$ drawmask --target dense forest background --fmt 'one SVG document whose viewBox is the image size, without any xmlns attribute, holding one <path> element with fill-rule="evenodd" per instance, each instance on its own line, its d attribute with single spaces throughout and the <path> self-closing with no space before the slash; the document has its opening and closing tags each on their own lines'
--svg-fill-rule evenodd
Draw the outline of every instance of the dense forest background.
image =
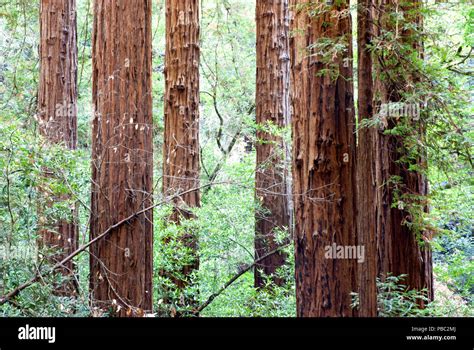
<svg viewBox="0 0 474 350">
<path fill-rule="evenodd" d="M 287 229 L 277 233 L 277 241 L 284 246 L 285 264 L 275 272 L 282 282 L 274 285 L 274 276 L 264 276 L 264 283 L 272 288 L 254 288 L 254 268 L 247 269 L 255 261 L 255 212 L 264 212 L 255 193 L 257 131 L 264 127 L 286 140 L 291 140 L 291 130 L 273 125 L 257 125 L 255 117 L 256 73 L 256 47 L 255 0 L 206 0 L 200 2 L 200 116 L 201 194 L 201 206 L 192 210 L 192 218 L 174 224 L 169 221 L 172 206 L 161 193 L 164 133 L 165 0 L 152 1 L 152 46 L 154 185 L 154 203 L 163 203 L 154 208 L 153 308 L 159 314 L 175 316 L 189 309 L 182 300 L 194 299 L 193 305 L 203 305 L 212 296 L 212 300 L 200 311 L 200 316 L 296 316 L 294 248 Z M 69 219 L 73 207 L 79 230 L 79 247 L 89 242 L 92 134 L 92 60 L 93 0 L 77 0 L 78 88 L 77 121 L 77 150 L 69 150 L 49 144 L 40 136 L 37 117 L 39 70 L 39 6 L 36 1 L 18 0 L 0 0 L 0 298 L 48 267 L 48 250 L 38 248 L 38 232 L 53 222 Z M 420 84 L 416 90 L 418 100 L 428 101 L 421 117 L 426 121 L 426 139 L 419 141 L 428 158 L 429 210 L 420 220 L 432 230 L 435 300 L 425 308 L 418 308 L 421 291 L 406 290 L 402 276 L 393 276 L 378 283 L 379 316 L 474 316 L 473 173 L 471 156 L 473 129 L 474 8 L 470 1 L 427 1 L 422 11 L 424 55 L 423 73 L 432 84 Z M 0 316 L 104 316 L 109 313 L 91 306 L 89 298 L 89 254 L 85 252 L 75 257 L 77 295 L 69 297 L 54 292 L 55 286 L 64 282 L 62 274 L 46 275 L 0 307 Z M 192 232 L 199 238 L 199 269 L 194 270 L 185 288 L 176 290 L 167 273 L 187 264 L 193 252 L 178 237 L 183 231 Z M 354 33 L 357 29 L 355 2 L 352 7 Z M 356 78 L 356 58 L 353 65 Z"/>
</svg>

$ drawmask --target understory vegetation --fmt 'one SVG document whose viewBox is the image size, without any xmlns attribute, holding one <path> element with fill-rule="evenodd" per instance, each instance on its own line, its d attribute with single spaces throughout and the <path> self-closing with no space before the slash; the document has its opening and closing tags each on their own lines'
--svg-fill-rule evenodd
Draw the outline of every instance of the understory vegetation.
<svg viewBox="0 0 474 350">
<path fill-rule="evenodd" d="M 222 0 L 204 1 L 201 11 L 201 123 L 200 127 L 201 167 L 201 207 L 192 209 L 193 219 L 170 225 L 168 218 L 173 209 L 160 193 L 162 170 L 165 29 L 164 0 L 153 1 L 153 94 L 155 207 L 154 211 L 153 304 L 157 315 L 193 312 L 191 308 L 180 309 L 179 298 L 194 299 L 197 305 L 205 305 L 199 315 L 203 317 L 296 317 L 294 245 L 287 242 L 288 230 L 282 230 L 277 236 L 288 261 L 275 272 L 285 281 L 282 285 L 272 285 L 272 276 L 268 276 L 268 288 L 254 288 L 255 211 L 263 210 L 255 196 L 255 147 L 257 127 L 255 120 L 255 0 Z M 0 3 L 0 298 L 42 271 L 45 275 L 6 304 L 0 305 L 0 316 L 108 316 L 103 311 L 91 306 L 89 298 L 89 254 L 86 250 L 73 259 L 77 272 L 78 295 L 74 299 L 54 294 L 54 286 L 63 283 L 61 274 L 48 274 L 48 250 L 38 248 L 38 233 L 51 222 L 77 220 L 80 246 L 89 241 L 91 158 L 91 57 L 92 0 L 78 1 L 78 150 L 67 151 L 59 145 L 51 146 L 40 136 L 35 118 L 38 76 L 38 7 L 35 1 L 12 0 Z M 428 157 L 429 203 L 430 212 L 419 219 L 432 233 L 435 299 L 424 310 L 417 307 L 424 294 L 407 288 L 402 282 L 406 276 L 389 276 L 378 280 L 378 314 L 383 317 L 410 316 L 474 316 L 474 231 L 472 146 L 474 105 L 474 55 L 474 10 L 469 2 L 429 4 L 425 10 L 425 60 L 421 69 L 425 78 L 410 98 L 417 101 L 429 98 L 421 118 L 428 118 L 427 140 L 419 140 Z M 183 296 L 170 278 L 179 278 L 179 267 L 192 261 L 192 253 L 180 237 L 192 231 L 198 238 L 200 267 L 195 270 Z M 386 50 L 391 38 L 385 37 L 373 47 L 374 53 Z M 287 135 L 288 131 L 269 125 L 270 132 Z M 358 308 L 358 295 L 353 294 L 354 308 Z"/>
</svg>

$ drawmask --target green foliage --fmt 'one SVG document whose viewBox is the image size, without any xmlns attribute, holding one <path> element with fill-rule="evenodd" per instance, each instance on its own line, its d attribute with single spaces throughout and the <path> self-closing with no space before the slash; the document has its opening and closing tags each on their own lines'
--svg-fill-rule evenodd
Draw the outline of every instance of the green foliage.
<svg viewBox="0 0 474 350">
<path fill-rule="evenodd" d="M 427 228 L 437 236 L 433 242 L 436 282 L 435 300 L 424 310 L 419 310 L 417 302 L 424 297 L 418 292 L 405 290 L 402 276 L 389 276 L 379 283 L 379 307 L 381 316 L 473 316 L 473 241 L 472 120 L 472 48 L 474 41 L 474 11 L 467 0 L 453 6 L 438 4 L 424 10 L 424 28 L 413 26 L 399 12 L 387 13 L 388 21 L 412 32 L 412 39 L 402 44 L 393 30 L 383 31 L 369 49 L 386 64 L 379 77 L 384 82 L 402 82 L 400 103 L 421 105 L 420 119 L 402 118 L 391 128 L 385 128 L 383 117 L 358 126 L 377 126 L 401 140 L 399 150 L 407 151 L 398 162 L 410 171 L 429 176 L 431 195 L 427 198 L 405 193 L 402 178 L 390 178 L 390 185 L 397 189 L 393 205 L 411 213 L 406 222 L 418 233 Z M 203 190 L 202 206 L 194 211 L 196 220 L 182 221 L 179 226 L 169 222 L 170 206 L 158 207 L 154 214 L 155 234 L 154 265 L 154 305 L 159 315 L 171 315 L 176 312 L 189 314 L 195 306 L 203 303 L 229 280 L 254 261 L 255 212 L 262 211 L 254 197 L 255 153 L 252 148 L 258 130 L 290 139 L 290 131 L 271 124 L 255 125 L 255 27 L 253 15 L 255 0 L 216 0 L 203 3 L 201 33 L 201 138 L 203 183 L 209 180 L 216 182 L 211 188 Z M 13 0 L 0 3 L 0 296 L 34 276 L 38 270 L 47 272 L 46 251 L 37 251 L 37 233 L 40 228 L 51 228 L 57 220 L 71 218 L 71 206 L 76 205 L 79 210 L 80 244 L 88 240 L 90 181 L 91 59 L 92 0 L 78 0 L 79 91 L 78 120 L 79 150 L 66 152 L 61 146 L 49 146 L 38 136 L 35 118 L 38 75 L 38 3 L 25 0 Z M 271 276 L 267 278 L 267 286 L 259 290 L 254 289 L 253 270 L 245 273 L 217 297 L 201 314 L 205 317 L 295 316 L 293 248 L 290 244 L 285 250 L 289 262 L 276 273 L 287 282 L 281 287 L 271 285 Z M 75 259 L 78 268 L 79 294 L 75 300 L 55 296 L 51 286 L 63 281 L 60 275 L 50 276 L 22 292 L 15 300 L 0 307 L 0 316 L 100 316 L 88 306 L 88 254 L 82 254 Z M 153 46 L 155 178 L 161 179 L 164 84 L 163 73 L 165 44 L 164 0 L 153 1 Z M 306 54 L 315 55 L 326 67 L 318 74 L 328 74 L 334 78 L 339 75 L 337 60 L 347 54 L 348 38 L 323 38 L 311 44 Z M 193 260 L 182 238 L 188 231 L 198 236 L 200 267 L 189 279 L 189 288 L 178 291 L 170 278 L 181 279 L 180 268 Z M 312 17 L 325 14 L 334 8 L 322 3 L 311 3 L 307 9 Z M 424 40 L 425 58 L 421 59 L 410 44 L 419 40 Z M 197 305 L 183 305 L 182 299 L 193 298 Z M 156 201 L 161 201 L 159 179 L 155 193 Z M 424 205 L 430 205 L 430 215 L 423 212 Z M 427 164 L 419 165 L 420 157 L 427 159 Z M 420 138 L 420 126 L 427 134 Z"/>
<path fill-rule="evenodd" d="M 255 86 L 254 82 L 255 70 L 255 39 L 254 18 L 247 15 L 254 10 L 255 1 L 241 0 L 218 0 L 203 3 L 201 31 L 202 44 L 201 51 L 201 116 L 200 125 L 201 131 L 202 165 L 205 178 L 213 180 L 219 171 L 219 167 L 223 164 L 242 147 L 242 138 L 253 139 L 254 135 Z"/>
<path fill-rule="evenodd" d="M 378 295 L 377 299 L 378 303 L 378 317 L 465 317 L 474 315 L 473 310 L 463 299 L 455 295 L 445 284 L 435 281 L 435 300 L 429 303 L 428 302 L 425 291 L 410 290 L 405 284 L 406 275 L 394 276 L 389 274 L 384 278 L 378 278 L 377 283 Z M 351 307 L 359 308 L 359 295 L 356 293 L 352 293 L 353 302 Z M 424 309 L 420 308 L 420 302 L 428 303 Z"/>
<path fill-rule="evenodd" d="M 332 81 L 336 81 L 341 76 L 340 71 L 340 61 L 343 60 L 343 63 L 349 67 L 353 63 L 347 58 L 342 58 L 348 56 L 349 44 L 348 34 L 344 36 L 335 38 L 329 38 L 325 37 L 319 38 L 313 43 L 308 46 L 307 51 L 308 51 L 307 55 L 317 60 L 317 62 L 323 64 L 323 68 L 319 69 L 317 73 L 318 76 L 329 76 Z"/>
<path fill-rule="evenodd" d="M 423 291 L 411 290 L 403 283 L 406 275 L 395 276 L 389 275 L 382 279 L 377 279 L 378 297 L 378 312 L 379 316 L 386 317 L 422 316 L 423 311 L 418 307 L 419 303 L 423 301 L 427 302 L 428 300 L 424 295 Z"/>
<path fill-rule="evenodd" d="M 9 116 L 13 119 L 18 119 L 32 126 L 33 122 L 31 116 L 35 113 L 36 95 L 38 76 L 38 55 L 37 51 L 38 43 L 37 35 L 39 31 L 38 8 L 34 3 L 25 0 L 5 1 L 0 6 L 0 110 L 3 117 Z"/>
<path fill-rule="evenodd" d="M 202 207 L 196 211 L 200 235 L 200 297 L 203 302 L 212 294 L 217 292 L 228 280 L 254 261 L 254 244 L 255 214 L 256 204 L 254 198 L 254 154 L 243 156 L 240 161 L 230 162 L 222 171 L 231 183 L 214 186 L 203 198 Z M 256 291 L 253 286 L 253 269 L 245 274 L 228 288 L 209 305 L 203 312 L 203 316 L 223 317 L 236 316 L 248 317 L 253 316 L 292 316 L 295 312 L 294 281 L 292 263 L 292 248 L 286 248 L 289 264 L 279 271 L 288 282 L 284 287 L 276 287 L 263 291 Z"/>
<path fill-rule="evenodd" d="M 395 194 L 392 207 L 405 210 L 408 214 L 404 223 L 420 236 L 420 232 L 429 231 L 440 234 L 439 215 L 446 199 L 456 203 L 472 203 L 472 189 L 468 179 L 472 177 L 472 164 L 473 136 L 469 121 L 473 112 L 469 89 L 472 79 L 468 78 L 472 51 L 464 33 L 469 31 L 471 24 L 467 15 L 471 9 L 462 2 L 456 7 L 440 4 L 428 5 L 420 12 L 423 16 L 423 25 L 414 23 L 413 19 L 418 10 L 413 10 L 405 14 L 392 9 L 382 16 L 382 21 L 386 22 L 386 27 L 372 43 L 370 47 L 379 66 L 377 70 L 378 78 L 386 85 L 399 92 L 401 96 L 393 96 L 394 102 L 409 106 L 419 106 L 421 112 L 416 115 L 405 115 L 387 116 L 380 113 L 372 120 L 360 124 L 359 128 L 375 126 L 397 140 L 400 158 L 396 160 L 400 167 L 404 168 L 410 173 L 428 176 L 432 190 L 429 196 L 421 196 L 408 192 L 402 178 L 393 178 L 390 184 Z M 447 181 L 453 187 L 458 187 L 450 195 L 437 185 Z M 423 42 L 424 54 L 420 56 L 418 42 Z M 430 205 L 431 215 L 425 211 Z M 456 19 L 453 26 L 452 18 Z"/>
<path fill-rule="evenodd" d="M 199 290 L 198 270 L 189 275 L 184 274 L 183 267 L 193 265 L 195 261 L 195 257 L 192 250 L 189 245 L 191 235 L 194 235 L 198 239 L 195 220 L 187 220 L 181 219 L 179 226 L 169 219 L 173 209 L 169 205 L 158 209 L 155 219 L 155 240 L 154 267 L 154 282 L 155 310 L 158 316 L 174 316 L 177 314 L 191 316 L 198 302 Z M 182 281 L 187 284 L 186 288 L 179 288 L 175 281 Z"/>
<path fill-rule="evenodd" d="M 182 221 L 179 226 L 169 222 L 170 207 L 163 207 L 155 215 L 155 273 L 155 294 L 158 300 L 155 306 L 158 314 L 171 315 L 175 313 L 190 313 L 195 305 L 183 305 L 182 301 L 188 297 L 196 299 L 198 305 L 203 304 L 211 295 L 215 293 L 229 280 L 254 261 L 254 251 L 255 204 L 253 186 L 254 154 L 243 157 L 239 162 L 231 162 L 222 169 L 222 183 L 215 186 L 204 194 L 201 207 L 193 211 L 197 218 L 192 220 Z M 253 270 L 244 274 L 212 302 L 201 314 L 206 317 L 243 316 L 294 316 L 295 310 L 294 283 L 294 269 L 291 263 L 293 254 L 291 246 L 285 250 L 289 263 L 278 271 L 278 275 L 288 281 L 286 285 L 257 291 L 253 286 Z M 192 253 L 182 242 L 183 233 L 198 232 L 200 268 L 199 272 L 190 277 L 190 286 L 181 291 L 174 285 L 171 276 L 177 279 L 185 277 L 179 272 L 181 267 L 191 263 Z M 282 236 L 287 236 L 288 232 L 282 232 Z M 270 275 L 267 281 L 270 288 Z M 162 245 L 163 239 L 168 243 Z"/>
<path fill-rule="evenodd" d="M 38 230 L 52 228 L 53 223 L 63 219 L 71 219 L 71 206 L 75 205 L 76 200 L 84 200 L 88 195 L 88 163 L 83 161 L 85 155 L 81 152 L 66 151 L 60 146 L 48 146 L 39 138 L 25 129 L 22 123 L 0 119 L 0 223 L 0 295 L 12 290 L 32 277 L 38 271 L 47 272 L 50 267 L 45 258 L 49 252 L 37 250 Z M 0 307 L 0 314 L 7 316 L 60 316 L 66 314 L 84 315 L 87 305 L 87 286 L 80 287 L 84 291 L 76 301 L 52 295 L 52 285 L 62 283 L 63 276 L 53 275 L 32 287 L 15 299 L 14 304 L 6 304 Z M 83 222 L 87 219 L 88 212 L 79 211 Z M 39 214 L 38 207 L 45 209 Z M 58 200 L 66 197 L 70 200 Z"/>
</svg>

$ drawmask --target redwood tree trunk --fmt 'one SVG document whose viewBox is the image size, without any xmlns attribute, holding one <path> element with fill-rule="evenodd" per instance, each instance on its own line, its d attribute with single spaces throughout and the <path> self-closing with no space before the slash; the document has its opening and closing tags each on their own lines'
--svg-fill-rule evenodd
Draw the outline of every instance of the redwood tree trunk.
<svg viewBox="0 0 474 350">
<path fill-rule="evenodd" d="M 76 0 L 42 0 L 40 4 L 40 75 L 38 97 L 38 118 L 40 134 L 53 144 L 62 144 L 68 149 L 72 150 L 76 148 L 77 142 L 77 39 L 76 16 Z M 53 264 L 59 261 L 77 248 L 78 242 L 78 225 L 74 222 L 75 208 L 72 212 L 73 221 L 68 222 L 64 221 L 55 223 L 54 230 L 45 230 L 40 233 L 41 237 L 40 242 L 46 248 L 56 250 L 52 258 Z M 73 296 L 76 291 L 75 281 L 71 281 L 57 288 L 57 292 L 64 295 Z M 74 263 L 68 262 L 62 270 L 63 275 L 72 277 L 74 273 Z M 58 198 L 58 200 L 66 200 L 69 198 Z"/>
<path fill-rule="evenodd" d="M 373 103 L 374 89 L 372 70 L 373 66 L 372 57 L 369 47 L 372 41 L 373 29 L 372 25 L 374 9 L 373 0 L 359 0 L 358 6 L 358 111 L 359 123 L 357 157 L 357 175 L 358 207 L 357 218 L 358 244 L 365 247 L 366 259 L 359 267 L 359 297 L 360 303 L 359 310 L 359 316 L 372 317 L 377 316 L 377 288 L 376 284 L 377 272 L 377 261 L 376 257 L 377 247 L 376 240 L 377 218 L 378 220 L 377 191 L 379 186 L 376 182 L 377 160 L 377 146 L 378 136 L 377 129 L 362 124 L 373 119 L 374 113 Z"/>
<path fill-rule="evenodd" d="M 293 189 L 295 205 L 295 255 L 297 315 L 301 317 L 352 316 L 355 312 L 351 307 L 351 292 L 356 291 L 357 274 L 356 259 L 329 259 L 327 253 L 327 247 L 334 245 L 347 247 L 356 245 L 355 197 L 355 151 L 352 73 L 351 20 L 349 14 L 342 15 L 341 11 L 348 9 L 348 1 L 324 7 L 328 10 L 320 14 L 308 13 L 317 11 L 317 7 L 326 1 L 291 0 L 295 13 L 292 30 L 295 34 L 290 43 L 292 60 L 293 144 Z M 345 41 L 347 50 L 332 56 L 329 62 L 322 58 L 320 50 L 307 50 L 322 37 Z M 339 74 L 329 74 L 322 69 L 329 69 Z"/>
<path fill-rule="evenodd" d="M 433 291 L 432 261 L 427 232 L 416 233 L 409 225 L 414 219 L 410 213 L 404 208 L 402 203 L 394 203 L 400 194 L 412 196 L 426 196 L 428 192 L 427 181 L 424 175 L 417 171 L 408 169 L 408 164 L 399 161 L 408 154 L 409 150 L 404 146 L 402 137 L 395 135 L 387 135 L 385 131 L 395 128 L 400 121 L 389 117 L 385 125 L 381 126 L 377 143 L 378 169 L 376 181 L 378 185 L 377 198 L 377 231 L 378 257 L 378 274 L 383 277 L 390 273 L 396 276 L 407 273 L 407 278 L 404 282 L 410 289 L 421 290 L 425 288 L 428 290 L 427 297 L 433 299 Z M 377 79 L 375 85 L 379 99 L 376 103 L 379 105 L 402 101 L 402 92 L 410 86 L 414 86 L 416 72 L 410 74 L 397 73 L 405 63 L 399 60 L 393 63 L 394 54 L 390 53 L 384 57 L 378 57 L 378 61 L 383 63 L 384 68 L 376 67 L 379 71 L 378 76 L 383 76 L 382 72 L 391 71 L 391 78 Z M 378 27 L 394 31 L 399 30 L 398 35 L 405 45 L 413 45 L 413 49 L 421 53 L 421 43 L 413 42 L 412 32 L 402 31 L 403 25 L 396 26 L 389 18 L 390 13 L 397 11 L 404 12 L 405 22 L 418 22 L 420 18 L 412 10 L 421 6 L 421 1 L 415 1 L 406 7 L 400 7 L 396 0 L 378 0 L 378 13 L 385 14 L 378 18 Z M 424 138 L 424 132 L 420 123 L 414 120 L 410 120 L 411 127 L 417 128 L 420 139 Z M 416 165 L 422 169 L 426 168 L 426 160 L 419 158 Z M 427 210 L 426 204 L 421 203 L 420 199 L 415 199 L 412 204 L 416 203 Z M 396 184 L 391 180 L 396 176 L 401 180 Z M 423 239 L 426 244 L 420 244 Z"/>
<path fill-rule="evenodd" d="M 177 223 L 182 219 L 191 219 L 193 215 L 191 209 L 200 206 L 200 192 L 198 188 L 200 183 L 199 120 L 199 62 L 200 58 L 199 35 L 199 0 L 166 0 L 166 43 L 165 66 L 165 128 L 163 150 L 163 192 L 165 196 L 175 196 L 180 193 L 187 192 L 173 200 L 174 210 L 171 220 Z M 183 244 L 189 248 L 194 256 L 191 263 L 183 267 L 182 275 L 186 277 L 179 279 L 171 277 L 178 289 L 184 289 L 188 283 L 188 276 L 195 270 L 199 268 L 199 261 L 197 251 L 197 239 L 192 232 L 187 232 L 183 238 Z M 193 300 L 184 300 L 185 305 L 193 304 Z"/>
<path fill-rule="evenodd" d="M 151 51 L 152 35 L 151 18 L 152 0 L 135 1 L 123 0 L 96 0 L 94 4 L 93 57 L 93 99 L 95 110 L 92 135 L 93 139 L 91 218 L 91 240 L 121 220 L 139 211 L 149 207 L 152 203 L 153 150 L 152 145 L 152 58 Z M 153 226 L 152 209 L 110 232 L 107 237 L 91 247 L 90 274 L 91 297 L 95 306 L 104 309 L 111 306 L 119 316 L 136 316 L 152 309 L 152 262 Z"/>
<path fill-rule="evenodd" d="M 256 174 L 256 198 L 262 210 L 256 213 L 255 257 L 256 259 L 278 248 L 279 245 L 275 239 L 276 230 L 291 230 L 291 211 L 289 177 L 289 148 L 281 135 L 274 135 L 267 131 L 270 127 L 275 126 L 282 128 L 289 126 L 290 112 L 289 87 L 290 74 L 289 51 L 289 15 L 288 0 L 258 0 L 256 8 L 257 40 L 257 81 L 256 104 L 256 120 L 258 124 L 256 150 L 257 155 Z M 264 283 L 264 275 L 274 275 L 277 268 L 283 265 L 285 261 L 285 253 L 277 253 L 265 259 L 255 267 L 255 287 L 262 287 Z M 273 282 L 279 286 L 284 282 L 281 278 L 274 277 Z"/>
</svg>

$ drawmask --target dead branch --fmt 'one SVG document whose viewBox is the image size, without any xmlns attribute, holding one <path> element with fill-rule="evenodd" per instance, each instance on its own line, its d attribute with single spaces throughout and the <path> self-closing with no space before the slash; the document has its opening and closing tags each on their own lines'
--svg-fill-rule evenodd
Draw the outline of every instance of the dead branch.
<svg viewBox="0 0 474 350">
<path fill-rule="evenodd" d="M 252 263 L 248 265 L 241 271 L 230 279 L 216 292 L 211 295 L 203 304 L 192 312 L 197 315 L 209 305 L 211 304 L 213 300 L 221 294 L 231 285 L 243 275 L 250 270 L 256 265 L 267 258 L 277 253 L 283 249 L 289 246 L 290 243 L 287 243 L 270 252 L 257 259 Z"/>
<path fill-rule="evenodd" d="M 215 183 L 210 183 L 179 193 L 169 197 L 164 200 L 152 205 L 133 214 L 111 226 L 105 231 L 87 243 L 80 247 L 62 260 L 54 265 L 47 271 L 43 273 L 39 271 L 36 272 L 34 277 L 27 281 L 8 293 L 0 297 L 0 306 L 11 301 L 11 299 L 15 297 L 24 290 L 50 274 L 61 268 L 68 262 L 94 244 L 103 239 L 116 229 L 143 214 L 157 207 L 167 203 L 186 194 L 206 188 L 217 184 Z"/>
</svg>

